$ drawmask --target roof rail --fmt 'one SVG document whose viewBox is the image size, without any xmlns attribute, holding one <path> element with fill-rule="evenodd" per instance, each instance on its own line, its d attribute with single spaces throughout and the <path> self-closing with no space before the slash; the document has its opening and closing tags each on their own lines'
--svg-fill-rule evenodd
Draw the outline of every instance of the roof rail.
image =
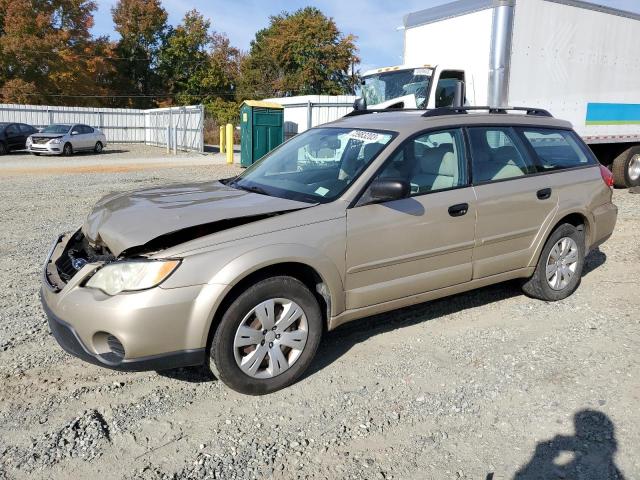
<svg viewBox="0 0 640 480">
<path fill-rule="evenodd" d="M 406 108 L 387 108 L 383 109 L 372 109 L 354 110 L 346 114 L 345 117 L 357 116 L 366 114 L 375 113 L 388 113 L 392 112 L 415 111 L 424 111 L 424 109 L 410 108 L 412 109 Z"/>
<path fill-rule="evenodd" d="M 532 107 L 500 107 L 478 106 L 465 106 L 463 107 L 441 107 L 429 110 L 428 110 L 421 116 L 426 117 L 434 117 L 448 115 L 465 114 L 471 111 L 487 111 L 491 114 L 506 114 L 510 111 L 524 111 L 528 115 L 544 117 L 553 117 L 551 113 L 544 109 Z"/>
</svg>

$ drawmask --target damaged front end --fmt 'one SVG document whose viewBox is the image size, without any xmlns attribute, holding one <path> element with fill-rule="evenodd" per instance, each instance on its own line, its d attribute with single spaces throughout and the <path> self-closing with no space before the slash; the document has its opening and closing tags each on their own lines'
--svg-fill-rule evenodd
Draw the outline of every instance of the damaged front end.
<svg viewBox="0 0 640 480">
<path fill-rule="evenodd" d="M 47 284 L 55 291 L 61 291 L 66 285 L 85 265 L 92 264 L 102 265 L 116 261 L 116 257 L 105 246 L 91 245 L 86 237 L 80 229 L 74 233 L 70 233 L 59 236 L 50 250 L 44 269 L 44 276 Z"/>
</svg>

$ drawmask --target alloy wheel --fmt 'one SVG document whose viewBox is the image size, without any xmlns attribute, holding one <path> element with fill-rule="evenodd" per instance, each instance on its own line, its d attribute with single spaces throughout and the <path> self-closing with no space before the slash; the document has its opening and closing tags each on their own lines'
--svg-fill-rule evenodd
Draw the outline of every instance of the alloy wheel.
<svg viewBox="0 0 640 480">
<path fill-rule="evenodd" d="M 549 285 L 553 290 L 561 290 L 567 287 L 575 274 L 578 265 L 579 253 L 578 245 L 575 240 L 569 237 L 564 237 L 557 241 L 549 253 L 546 264 L 546 278 Z"/>
<path fill-rule="evenodd" d="M 306 315 L 300 306 L 291 300 L 282 298 L 275 298 L 264 301 L 252 308 L 242 321 L 236 332 L 234 339 L 234 355 L 237 364 L 244 373 L 251 377 L 261 379 L 272 378 L 285 372 L 299 359 L 306 345 L 309 327 Z"/>
<path fill-rule="evenodd" d="M 630 181 L 634 182 L 640 178 L 640 154 L 636 154 L 630 159 L 628 167 L 628 174 Z"/>
</svg>

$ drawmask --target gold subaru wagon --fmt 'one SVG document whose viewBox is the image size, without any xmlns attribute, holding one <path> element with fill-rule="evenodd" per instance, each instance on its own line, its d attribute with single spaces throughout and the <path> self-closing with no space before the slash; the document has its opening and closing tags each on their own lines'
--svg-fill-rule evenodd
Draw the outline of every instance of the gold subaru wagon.
<svg viewBox="0 0 640 480">
<path fill-rule="evenodd" d="M 323 332 L 353 320 L 504 281 L 520 278 L 525 294 L 550 302 L 566 298 L 579 286 L 586 253 L 611 237 L 618 211 L 612 203 L 612 177 L 565 121 L 557 120 L 541 109 L 493 110 L 438 109 L 431 111 L 355 112 L 339 120 L 297 135 L 236 177 L 218 181 L 164 186 L 110 195 L 100 200 L 79 230 L 57 237 L 44 264 L 42 301 L 53 335 L 66 351 L 88 362 L 118 370 L 155 370 L 207 364 L 228 387 L 247 394 L 265 394 L 292 384 L 310 366 Z"/>
</svg>

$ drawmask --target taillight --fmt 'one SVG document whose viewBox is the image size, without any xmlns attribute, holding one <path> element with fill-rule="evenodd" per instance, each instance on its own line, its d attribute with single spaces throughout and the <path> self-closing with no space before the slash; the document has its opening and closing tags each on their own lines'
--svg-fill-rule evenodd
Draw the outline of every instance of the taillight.
<svg viewBox="0 0 640 480">
<path fill-rule="evenodd" d="M 614 184 L 613 174 L 612 173 L 609 169 L 602 165 L 599 165 L 601 176 L 603 180 L 608 187 L 613 188 Z"/>
</svg>

